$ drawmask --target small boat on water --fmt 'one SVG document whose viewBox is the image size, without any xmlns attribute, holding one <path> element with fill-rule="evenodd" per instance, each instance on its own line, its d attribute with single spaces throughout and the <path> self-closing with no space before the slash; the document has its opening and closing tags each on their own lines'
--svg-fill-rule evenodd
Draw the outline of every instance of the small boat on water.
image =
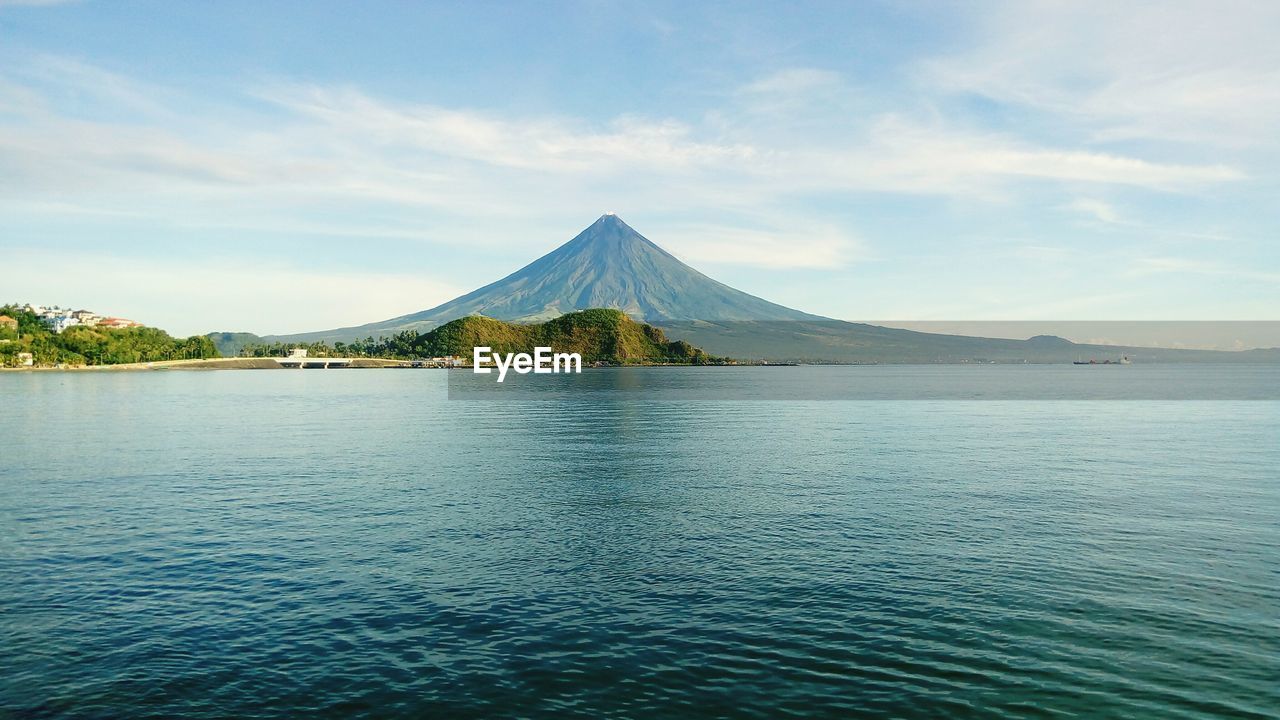
<svg viewBox="0 0 1280 720">
<path fill-rule="evenodd" d="M 1122 355 L 1118 361 L 1116 360 L 1106 359 L 1102 361 L 1098 361 L 1094 359 L 1090 359 L 1089 361 L 1073 361 L 1073 365 L 1127 365 L 1131 364 L 1131 361 L 1127 355 Z"/>
</svg>

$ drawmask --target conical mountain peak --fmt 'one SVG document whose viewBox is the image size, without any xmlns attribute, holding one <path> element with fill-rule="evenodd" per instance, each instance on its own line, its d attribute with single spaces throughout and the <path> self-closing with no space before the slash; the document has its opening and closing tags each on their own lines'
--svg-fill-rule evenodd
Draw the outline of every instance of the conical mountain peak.
<svg viewBox="0 0 1280 720">
<path fill-rule="evenodd" d="M 611 308 L 620 310 L 637 320 L 659 323 L 663 321 L 814 320 L 821 318 L 763 300 L 720 283 L 693 269 L 633 229 L 614 213 L 605 214 L 563 245 L 502 279 L 429 310 L 363 326 L 313 335 L 324 337 L 360 337 L 384 335 L 408 329 L 424 331 L 460 317 L 482 315 L 506 321 L 526 322 L 541 321 L 570 312 L 591 308 Z"/>
<path fill-rule="evenodd" d="M 627 236 L 642 237 L 637 231 L 615 214 L 609 213 L 601 216 L 593 223 L 582 231 L 578 237 L 586 236 L 590 237 Z"/>
</svg>

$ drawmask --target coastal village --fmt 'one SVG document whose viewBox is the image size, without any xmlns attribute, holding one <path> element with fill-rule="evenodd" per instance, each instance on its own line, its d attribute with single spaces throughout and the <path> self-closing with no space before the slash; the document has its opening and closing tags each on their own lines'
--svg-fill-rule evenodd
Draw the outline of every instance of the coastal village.
<svg viewBox="0 0 1280 720">
<path fill-rule="evenodd" d="M 190 367 L 326 369 L 376 367 L 452 368 L 466 366 L 466 358 L 451 356 L 387 359 L 369 356 L 360 352 L 340 352 L 346 347 L 328 348 L 322 344 L 300 347 L 287 345 L 277 349 L 274 355 L 264 356 L 247 349 L 237 353 L 238 357 L 221 357 L 209 336 L 173 339 L 163 332 L 130 319 L 103 315 L 90 310 L 14 303 L 0 306 L 0 367 L 21 369 L 38 368 L 63 369 L 90 366 L 104 367 L 146 363 Z"/>
<path fill-rule="evenodd" d="M 36 315 L 49 330 L 59 334 L 70 327 L 76 326 L 99 327 L 112 329 L 142 327 L 142 323 L 119 317 L 104 316 L 89 310 L 71 310 L 55 306 L 46 307 L 29 304 L 21 308 L 26 312 Z M 0 345 L 15 342 L 19 339 L 19 323 L 17 319 L 5 314 L 0 314 Z M 19 367 L 32 367 L 36 361 L 32 352 L 19 352 L 13 355 L 11 363 Z"/>
<path fill-rule="evenodd" d="M 119 330 L 145 327 L 142 323 L 129 319 L 105 315 L 86 309 L 75 310 L 58 306 L 19 305 L 0 306 L 0 366 L 17 367 L 34 367 L 39 359 L 40 351 L 32 345 L 33 331 L 36 336 L 46 332 L 55 335 L 60 335 L 73 326 L 108 330 Z M 32 319 L 38 320 L 42 329 L 36 333 Z M 26 316 L 28 320 L 20 321 L 16 316 Z M 38 338 L 35 345 L 40 346 Z"/>
<path fill-rule="evenodd" d="M 52 332 L 59 333 L 70 327 L 79 325 L 114 329 L 136 327 L 143 327 L 142 323 L 127 319 L 102 315 L 86 309 L 76 310 L 65 309 L 57 306 L 46 307 L 28 304 L 22 309 L 37 316 Z M 17 319 L 4 316 L 0 320 L 0 326 L 4 326 L 7 319 L 16 331 Z"/>
</svg>

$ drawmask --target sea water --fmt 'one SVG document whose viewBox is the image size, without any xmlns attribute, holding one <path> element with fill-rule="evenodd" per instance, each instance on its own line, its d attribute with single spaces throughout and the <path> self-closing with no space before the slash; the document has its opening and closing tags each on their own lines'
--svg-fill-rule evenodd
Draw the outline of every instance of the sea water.
<svg viewBox="0 0 1280 720">
<path fill-rule="evenodd" d="M 693 369 L 584 370 L 628 391 L 500 402 L 448 400 L 444 370 L 0 373 L 0 716 L 27 717 L 899 717 L 1276 717 L 1280 712 L 1280 403 L 1273 400 L 1135 400 L 975 399 L 783 400 L 767 389 L 806 381 L 866 386 L 868 373 L 913 374 L 920 387 L 938 387 L 955 368 L 705 368 L 704 383 L 760 389 L 735 398 L 679 399 Z M 1170 371 L 1189 382 L 1237 388 L 1278 380 L 1275 369 L 1188 365 Z M 1041 382 L 1067 368 L 979 368 L 995 387 Z"/>
</svg>

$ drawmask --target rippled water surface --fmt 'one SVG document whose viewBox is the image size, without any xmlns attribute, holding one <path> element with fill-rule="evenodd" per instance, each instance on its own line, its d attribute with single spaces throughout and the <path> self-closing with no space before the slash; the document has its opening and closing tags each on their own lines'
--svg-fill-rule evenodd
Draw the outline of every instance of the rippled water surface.
<svg viewBox="0 0 1280 720">
<path fill-rule="evenodd" d="M 444 370 L 0 374 L 0 716 L 151 717 L 934 717 L 1278 717 L 1280 709 L 1280 402 L 800 401 L 651 402 L 636 396 L 514 403 L 446 401 Z M 743 382 L 766 382 L 781 369 L 739 369 Z M 663 385 L 663 369 L 638 369 L 635 382 Z"/>
</svg>

